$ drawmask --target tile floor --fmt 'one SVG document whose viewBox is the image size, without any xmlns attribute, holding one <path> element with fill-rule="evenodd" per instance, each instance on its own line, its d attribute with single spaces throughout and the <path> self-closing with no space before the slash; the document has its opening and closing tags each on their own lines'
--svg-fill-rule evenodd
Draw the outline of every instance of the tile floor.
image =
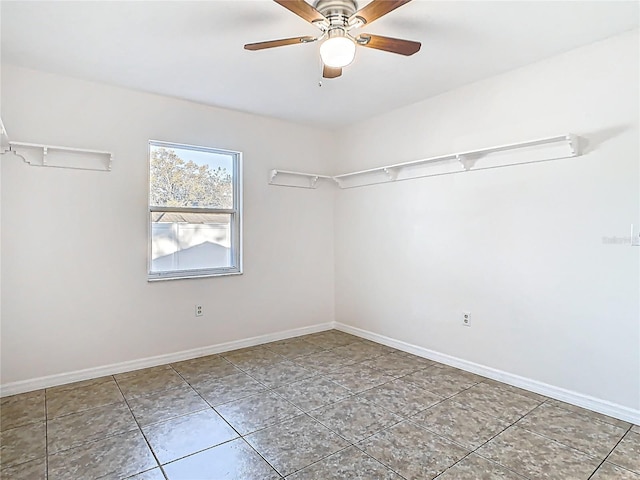
<svg viewBox="0 0 640 480">
<path fill-rule="evenodd" d="M 124 479 L 149 480 L 263 480 L 274 479 L 303 480 L 354 479 L 523 480 L 527 479 L 582 480 L 640 480 L 640 427 L 332 330 L 222 354 L 101 378 L 5 398 L 1 400 L 0 475 L 3 479 L 54 480 Z"/>
</svg>

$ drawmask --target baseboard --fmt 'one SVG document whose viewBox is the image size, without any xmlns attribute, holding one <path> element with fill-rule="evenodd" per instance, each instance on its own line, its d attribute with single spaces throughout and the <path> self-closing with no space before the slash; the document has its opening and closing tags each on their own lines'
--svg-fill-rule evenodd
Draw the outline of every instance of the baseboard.
<svg viewBox="0 0 640 480">
<path fill-rule="evenodd" d="M 354 335 L 438 362 L 489 378 L 571 404 L 638 425 L 640 421 L 640 410 L 634 409 L 576 392 L 496 369 L 421 347 L 365 330 L 347 325 L 339 322 L 334 322 L 334 328 Z"/>
<path fill-rule="evenodd" d="M 186 360 L 199 357 L 262 344 L 326 330 L 333 328 L 333 322 L 328 322 L 311 326 L 287 330 L 199 348 L 129 361 L 92 368 L 9 383 L 0 386 L 0 397 L 8 396 L 27 392 L 105 376 Z"/>
</svg>

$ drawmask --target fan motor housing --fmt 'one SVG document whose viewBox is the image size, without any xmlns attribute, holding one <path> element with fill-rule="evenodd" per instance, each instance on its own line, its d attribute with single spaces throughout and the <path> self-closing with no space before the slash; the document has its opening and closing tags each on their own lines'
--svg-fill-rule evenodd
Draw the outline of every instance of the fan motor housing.
<svg viewBox="0 0 640 480">
<path fill-rule="evenodd" d="M 356 0 L 317 0 L 314 5 L 315 8 L 330 21 L 331 25 L 339 25 L 346 26 L 349 18 L 358 10 L 358 6 Z"/>
</svg>

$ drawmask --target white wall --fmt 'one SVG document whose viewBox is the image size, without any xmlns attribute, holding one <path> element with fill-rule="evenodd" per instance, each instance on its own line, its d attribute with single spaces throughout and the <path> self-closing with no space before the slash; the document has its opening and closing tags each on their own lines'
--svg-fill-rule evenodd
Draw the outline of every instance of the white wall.
<svg viewBox="0 0 640 480">
<path fill-rule="evenodd" d="M 270 119 L 18 68 L 2 66 L 2 118 L 12 140 L 112 151 L 114 155 L 113 171 L 109 173 L 30 167 L 14 156 L 4 155 L 1 160 L 2 200 L 2 384 L 180 351 L 331 321 L 334 317 L 333 286 L 333 193 L 330 189 L 308 190 L 267 186 L 269 168 L 326 172 L 322 151 L 311 145 L 331 145 L 332 136 L 325 132 Z M 244 275 L 239 276 L 147 283 L 147 141 L 153 139 L 243 151 L 244 155 Z M 194 317 L 194 304 L 204 305 L 204 317 Z"/>
<path fill-rule="evenodd" d="M 603 245 L 602 236 L 629 236 L 630 223 L 640 224 L 639 141 L 639 44 L 637 30 L 497 77 L 467 86 L 356 125 L 343 132 L 339 139 L 344 155 L 341 161 L 344 172 L 472 149 L 567 133 L 579 134 L 590 141 L 583 157 L 344 190 L 337 196 L 335 229 L 336 293 L 336 320 L 362 329 L 634 409 L 640 409 L 640 247 Z M 472 327 L 461 326 L 461 311 L 471 311 Z"/>
<path fill-rule="evenodd" d="M 283 122 L 7 66 L 2 71 L 2 117 L 13 140 L 110 150 L 116 154 L 111 173 L 28 167 L 16 158 L 1 157 L 2 384 L 179 351 L 333 320 L 512 373 L 633 408 L 640 409 L 640 247 L 603 245 L 602 236 L 628 236 L 630 223 L 640 224 L 638 105 L 638 32 L 633 32 L 465 87 L 354 126 L 336 135 Z M 147 283 L 146 278 L 147 232 L 147 139 L 199 144 L 244 151 L 245 179 L 245 275 L 233 277 Z M 585 155 L 573 159 L 421 179 L 336 192 L 329 189 L 307 190 L 267 186 L 267 171 L 272 167 L 324 173 L 336 173 L 568 132 L 588 138 Z M 334 172 L 315 146 L 333 143 L 340 148 L 340 172 Z M 461 327 L 461 311 L 472 311 L 472 328 Z M 194 318 L 193 305 L 204 304 L 205 317 Z"/>
</svg>

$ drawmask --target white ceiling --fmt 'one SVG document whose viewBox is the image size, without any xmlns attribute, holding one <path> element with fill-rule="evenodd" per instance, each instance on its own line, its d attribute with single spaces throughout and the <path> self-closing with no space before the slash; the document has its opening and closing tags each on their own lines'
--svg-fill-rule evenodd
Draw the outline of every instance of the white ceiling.
<svg viewBox="0 0 640 480">
<path fill-rule="evenodd" d="M 344 70 L 343 77 L 318 83 L 321 71 L 317 44 L 296 45 L 255 52 L 243 50 L 244 43 L 303 35 L 314 35 L 318 30 L 271 0 L 195 1 L 133 1 L 28 2 L 2 0 L 1 7 L 2 62 L 147 91 L 328 128 L 336 128 L 541 59 L 638 27 L 639 1 L 439 1 L 415 0 L 361 30 L 370 33 L 421 41 L 423 50 L 410 58 L 359 47 L 355 62 Z"/>
</svg>

